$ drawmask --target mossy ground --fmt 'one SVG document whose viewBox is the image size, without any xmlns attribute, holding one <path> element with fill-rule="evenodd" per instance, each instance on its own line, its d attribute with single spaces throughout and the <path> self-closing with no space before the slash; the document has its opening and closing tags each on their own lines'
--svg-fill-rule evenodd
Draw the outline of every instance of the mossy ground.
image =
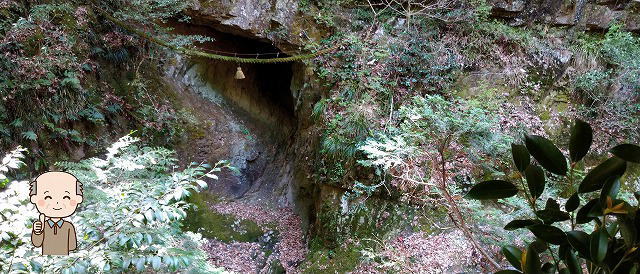
<svg viewBox="0 0 640 274">
<path fill-rule="evenodd" d="M 304 273 L 344 273 L 352 271 L 360 264 L 361 258 L 361 254 L 360 250 L 364 247 L 354 245 L 333 249 L 328 249 L 323 246 L 321 238 L 315 237 L 310 244 L 310 250 L 307 256 L 307 261 L 302 267 Z"/>
<path fill-rule="evenodd" d="M 345 215 L 338 204 L 325 200 L 318 215 L 318 233 L 310 240 L 308 258 L 301 268 L 304 273 L 342 273 L 354 271 L 363 261 L 362 250 L 378 250 L 386 239 L 392 238 L 404 231 L 423 232 L 430 234 L 437 230 L 433 223 L 447 222 L 447 213 L 444 207 L 425 208 L 421 209 L 377 198 L 369 198 L 361 208 Z"/>
<path fill-rule="evenodd" d="M 257 242 L 259 237 L 265 233 L 255 222 L 247 220 L 239 220 L 231 215 L 221 214 L 211 209 L 208 205 L 221 201 L 220 197 L 208 192 L 193 193 L 187 200 L 196 206 L 187 211 L 187 216 L 184 222 L 183 230 L 191 231 L 201 233 L 205 238 L 216 239 L 227 243 L 232 241 L 243 242 Z"/>
</svg>

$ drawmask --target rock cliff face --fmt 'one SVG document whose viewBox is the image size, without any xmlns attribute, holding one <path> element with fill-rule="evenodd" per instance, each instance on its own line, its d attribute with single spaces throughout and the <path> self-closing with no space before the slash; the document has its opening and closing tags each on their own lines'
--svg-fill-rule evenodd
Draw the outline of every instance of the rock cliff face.
<svg viewBox="0 0 640 274">
<path fill-rule="evenodd" d="M 595 31 L 607 29 L 614 23 L 618 23 L 623 24 L 625 29 L 631 31 L 640 31 L 640 1 L 636 0 L 599 0 L 595 1 L 579 0 L 493 0 L 489 2 L 492 6 L 491 14 L 493 17 L 507 20 L 513 25 L 521 25 L 535 23 L 544 23 L 555 26 L 577 26 L 584 27 L 588 30 Z"/>
<path fill-rule="evenodd" d="M 210 0 L 198 0 L 193 2 L 192 9 L 186 13 L 194 18 L 194 23 L 213 27 L 220 31 L 272 43 L 276 45 L 283 50 L 293 50 L 302 45 L 310 38 L 316 38 L 326 36 L 327 32 L 317 25 L 310 25 L 314 22 L 298 11 L 300 1 L 296 0 L 224 0 L 220 1 Z"/>
<path fill-rule="evenodd" d="M 241 64 L 201 59 L 186 59 L 176 55 L 174 60 L 167 65 L 165 79 L 174 86 L 184 105 L 194 110 L 200 120 L 208 123 L 203 132 L 194 133 L 179 151 L 184 161 L 211 162 L 227 158 L 239 169 L 239 174 L 225 174 L 217 181 L 211 183 L 210 188 L 214 191 L 254 202 L 264 202 L 279 206 L 292 206 L 306 221 L 313 203 L 314 186 L 310 183 L 310 161 L 317 150 L 318 137 L 309 118 L 314 104 L 320 97 L 321 90 L 310 69 L 301 62 L 281 64 Z M 214 36 L 214 41 L 201 45 L 205 50 L 244 53 L 279 53 L 280 57 L 286 56 L 289 51 L 296 51 L 309 40 L 307 33 L 319 36 L 321 29 L 298 13 L 297 1 L 291 0 L 264 1 L 260 0 L 238 1 L 198 1 L 188 13 L 192 19 L 188 24 L 173 22 L 176 32 Z M 233 78 L 239 66 L 247 78 L 240 80 Z"/>
<path fill-rule="evenodd" d="M 239 176 L 226 176 L 214 187 L 238 197 L 270 201 L 275 204 L 294 206 L 303 219 L 310 223 L 314 221 L 319 198 L 344 191 L 313 185 L 310 178 L 319 148 L 320 131 L 310 118 L 314 104 L 320 99 L 323 88 L 308 66 L 302 63 L 278 65 L 240 65 L 248 78 L 236 81 L 232 76 L 238 64 L 196 60 L 177 59 L 167 70 L 168 79 L 179 79 L 175 84 L 196 107 L 202 109 L 203 119 L 211 121 L 212 127 L 197 142 L 184 149 L 186 155 L 196 155 L 192 160 L 232 159 L 233 164 L 241 168 Z M 209 49 L 239 53 L 280 52 L 284 55 L 295 52 L 308 43 L 330 35 L 331 30 L 325 29 L 299 11 L 298 0 L 200 0 L 194 2 L 191 9 L 186 12 L 191 18 L 190 24 L 178 26 L 178 30 L 185 33 L 208 34 L 217 39 L 206 45 Z M 640 0 L 565 0 L 490 0 L 492 17 L 515 26 L 545 24 L 555 27 L 574 27 L 582 30 L 603 32 L 615 23 L 622 24 L 625 30 L 640 32 Z M 549 41 L 549 57 L 554 65 L 543 69 L 552 82 L 561 82 L 564 75 L 575 70 L 574 57 L 561 36 Z M 495 82 L 480 74 L 469 73 L 461 82 Z M 207 98 L 209 103 L 193 102 Z"/>
</svg>

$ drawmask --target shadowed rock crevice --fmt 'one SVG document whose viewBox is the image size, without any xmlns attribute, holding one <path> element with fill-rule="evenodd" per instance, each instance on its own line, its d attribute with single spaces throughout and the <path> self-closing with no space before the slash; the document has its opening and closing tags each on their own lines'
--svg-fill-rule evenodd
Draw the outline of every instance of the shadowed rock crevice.
<svg viewBox="0 0 640 274">
<path fill-rule="evenodd" d="M 218 180 L 210 183 L 211 191 L 237 198 L 245 198 L 253 200 L 265 200 L 288 205 L 291 201 L 290 191 L 293 174 L 290 145 L 296 132 L 296 96 L 299 92 L 299 71 L 305 66 L 295 63 L 271 64 L 243 64 L 205 59 L 185 59 L 177 55 L 167 68 L 167 78 L 174 83 L 182 100 L 192 109 L 203 126 L 192 133 L 180 150 L 180 154 L 189 161 L 202 162 L 214 162 L 224 159 L 230 160 L 233 166 L 239 169 L 238 174 L 226 173 Z M 256 56 L 252 58 L 287 57 L 278 48 L 258 38 L 253 39 L 219 31 L 212 27 L 194 25 L 176 24 L 175 28 L 178 33 L 200 34 L 213 37 L 214 41 L 203 43 L 198 46 L 205 51 L 236 53 L 240 54 L 275 53 L 275 55 Z M 235 79 L 238 66 L 242 69 L 245 79 Z"/>
</svg>

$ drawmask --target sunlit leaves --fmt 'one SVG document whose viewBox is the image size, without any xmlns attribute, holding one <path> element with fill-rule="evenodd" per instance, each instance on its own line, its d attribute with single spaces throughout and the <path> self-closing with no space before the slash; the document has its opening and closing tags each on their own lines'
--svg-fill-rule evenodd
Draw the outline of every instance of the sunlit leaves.
<svg viewBox="0 0 640 274">
<path fill-rule="evenodd" d="M 206 261 L 206 254 L 198 248 L 201 235 L 180 231 L 180 223 L 186 216 L 186 210 L 189 204 L 184 201 L 187 196 L 207 186 L 205 174 L 211 174 L 228 166 L 227 162 L 217 165 L 210 171 L 203 165 L 193 164 L 177 171 L 173 152 L 162 148 L 137 147 L 138 139 L 126 136 L 107 149 L 107 156 L 103 158 L 91 158 L 75 163 L 62 162 L 57 165 L 75 175 L 84 184 L 85 198 L 81 209 L 72 219 L 77 231 L 80 249 L 68 257 L 62 257 L 47 261 L 48 268 L 51 272 L 74 273 L 122 272 L 141 271 L 166 272 L 179 272 L 190 266 L 193 260 Z M 16 263 L 28 262 L 41 257 L 38 250 L 34 250 L 30 244 L 16 242 L 16 249 L 0 250 L 0 261 L 6 252 L 18 252 L 25 255 L 15 259 Z M 20 238 L 26 238 L 31 229 L 19 224 Z M 19 199 L 18 204 L 32 205 L 23 201 L 28 195 L 28 184 Z M 215 272 L 211 265 L 201 264 L 199 272 Z M 28 216 L 23 219 L 9 219 L 8 222 L 22 224 L 31 221 Z M 7 200 L 5 196 L 9 191 L 2 191 L 0 197 Z M 13 162 L 8 158 L 2 162 L 7 165 Z M 0 204 L 0 211 L 4 212 L 3 204 Z M 24 271 L 34 271 L 35 267 L 31 268 Z M 0 233 L 4 241 L 6 235 Z M 9 240 L 16 239 L 11 234 Z M 34 211 L 28 209 L 23 212 Z"/>
</svg>

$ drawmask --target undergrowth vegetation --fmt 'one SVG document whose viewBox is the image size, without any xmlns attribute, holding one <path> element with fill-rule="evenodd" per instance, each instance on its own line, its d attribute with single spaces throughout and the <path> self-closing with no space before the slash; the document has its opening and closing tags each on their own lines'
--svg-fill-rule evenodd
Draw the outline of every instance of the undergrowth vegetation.
<svg viewBox="0 0 640 274">
<path fill-rule="evenodd" d="M 212 168 L 196 163 L 181 169 L 171 149 L 138 146 L 136 135 L 152 145 L 171 146 L 224 125 L 203 123 L 190 107 L 207 107 L 182 100 L 165 73 L 174 63 L 167 49 L 193 49 L 201 42 L 212 42 L 214 38 L 197 35 L 178 35 L 172 25 L 220 24 L 212 28 L 261 40 L 270 39 L 275 47 L 305 49 L 322 56 L 293 65 L 290 72 L 294 102 L 291 111 L 295 130 L 286 149 L 277 157 L 305 159 L 274 172 L 264 167 L 276 160 L 259 158 L 270 154 L 252 150 L 242 178 L 261 185 L 251 185 L 249 195 L 263 195 L 260 187 L 278 185 L 278 205 L 312 197 L 302 206 L 310 234 L 298 230 L 286 236 L 308 244 L 309 251 L 298 246 L 295 258 L 272 265 L 309 272 L 350 272 L 368 263 L 378 271 L 394 272 L 409 268 L 418 272 L 434 266 L 412 257 L 428 254 L 398 254 L 397 246 L 416 248 L 440 232 L 442 242 L 463 237 L 477 260 L 470 260 L 456 272 L 497 270 L 511 263 L 510 272 L 579 271 L 583 264 L 593 272 L 613 273 L 638 268 L 627 261 L 637 258 L 637 233 L 629 223 L 638 222 L 637 206 L 630 203 L 639 182 L 637 166 L 615 181 L 606 176 L 590 191 L 581 191 L 577 183 L 604 169 L 618 171 L 623 162 L 637 162 L 637 147 L 626 145 L 610 158 L 607 149 L 618 143 L 640 142 L 640 38 L 617 21 L 598 32 L 522 18 L 500 18 L 496 0 L 303 0 L 291 2 L 291 27 L 279 21 L 281 1 L 258 1 L 261 5 L 225 10 L 219 23 L 216 12 L 244 1 L 115 0 L 27 1 L 0 0 L 0 151 L 20 147 L 0 162 L 0 242 L 0 269 L 21 272 L 219 272 L 207 260 L 213 258 L 202 250 L 203 237 L 213 240 L 209 247 L 227 247 L 220 261 L 237 250 L 237 241 L 253 247 L 269 232 L 266 225 L 209 209 L 219 196 L 198 193 L 206 184 L 202 179 L 228 166 L 225 161 Z M 62 259 L 41 258 L 26 241 L 33 217 L 17 213 L 36 211 L 26 199 L 28 173 L 52 168 L 67 170 L 85 182 L 87 199 L 73 219 L 81 232 L 78 252 Z M 576 138 L 566 138 L 570 124 L 577 120 L 589 122 L 594 132 L 590 154 L 575 158 Z M 286 171 L 281 182 L 266 182 L 255 176 Z M 264 8 L 268 3 L 278 3 L 255 19 L 244 8 Z M 498 245 L 505 242 L 514 243 L 502 250 L 507 259 L 500 261 Z M 258 144 L 258 135 L 243 127 L 241 131 Z M 92 157 L 103 147 L 108 147 L 106 157 Z M 525 1 L 524 10 L 546 1 Z M 597 5 L 620 1 L 577 1 Z M 111 145 L 116 138 L 132 131 L 137 131 Z M 471 189 L 470 195 L 483 201 L 462 199 Z M 525 179 L 518 188 L 507 182 Z M 22 161 L 30 171 L 17 172 Z M 565 176 L 568 151 L 570 176 Z M 187 14 L 203 15 L 194 22 Z M 562 5 L 577 5 L 576 1 L 562 1 Z M 279 19 L 259 21 L 272 14 Z M 415 242 L 403 246 L 405 237 Z M 247 154 L 232 146 L 233 153 Z M 252 173 L 256 165 L 265 171 Z M 310 155 L 297 155 L 299 149 Z"/>
<path fill-rule="evenodd" d="M 566 157 L 549 139 L 535 135 L 527 135 L 524 141 L 525 145 L 512 144 L 513 161 L 517 171 L 516 179 L 520 182 L 513 184 L 511 179 L 504 180 L 494 178 L 475 185 L 467 194 L 468 198 L 480 200 L 504 199 L 522 193 L 534 215 L 527 218 L 513 220 L 505 225 L 504 230 L 516 230 L 525 228 L 535 235 L 535 241 L 526 243 L 526 251 L 512 245 L 503 243 L 502 253 L 515 270 L 505 270 L 500 273 L 583 273 L 584 264 L 590 273 L 637 273 L 639 267 L 637 246 L 640 227 L 639 214 L 637 203 L 640 198 L 640 192 L 634 192 L 636 206 L 629 200 L 631 192 L 620 192 L 628 166 L 640 163 L 640 147 L 632 144 L 617 145 L 609 150 L 613 156 L 599 164 L 588 172 L 581 180 L 573 172 L 592 147 L 593 133 L 590 125 L 577 119 L 571 131 L 569 146 L 570 165 L 568 167 Z M 538 202 L 545 191 L 548 176 L 560 176 L 565 183 L 574 189 L 574 193 L 564 203 L 564 211 L 560 207 L 557 195 L 552 195 L 546 201 L 544 208 Z"/>
<path fill-rule="evenodd" d="M 64 257 L 42 256 L 40 250 L 34 249 L 29 241 L 32 223 L 37 216 L 35 207 L 29 201 L 29 182 L 12 180 L 1 194 L 4 202 L 0 205 L 1 236 L 0 263 L 3 271 L 14 273 L 82 273 L 144 271 L 190 271 L 212 273 L 221 271 L 207 263 L 207 255 L 202 249 L 202 234 L 181 231 L 181 226 L 189 208 L 194 206 L 185 199 L 193 193 L 207 187 L 205 177 L 216 178 L 215 174 L 228 166 L 227 162 L 219 162 L 214 166 L 191 164 L 180 171 L 176 170 L 177 161 L 173 156 L 173 152 L 167 149 L 138 146 L 139 139 L 125 136 L 108 148 L 106 158 L 90 158 L 76 163 L 62 162 L 56 164 L 62 169 L 75 175 L 84 185 L 84 200 L 77 212 L 71 219 L 78 232 L 78 251 Z M 7 167 L 17 168 L 24 149 L 20 149 L 6 157 L 3 162 Z M 8 169 L 2 166 L 0 170 L 4 173 Z"/>
<path fill-rule="evenodd" d="M 150 73 L 165 57 L 165 53 L 157 48 L 148 46 L 148 42 L 116 26 L 101 16 L 96 7 L 105 10 L 112 10 L 115 16 L 130 23 L 152 28 L 158 35 L 167 36 L 168 29 L 159 25 L 155 20 L 165 20 L 183 10 L 186 4 L 180 1 L 138 1 L 134 4 L 127 1 L 52 1 L 42 3 L 3 1 L 0 16 L 0 93 L 4 99 L 0 103 L 0 146 L 6 149 L 19 144 L 39 147 L 29 154 L 26 160 L 38 170 L 50 165 L 49 161 L 57 158 L 59 154 L 70 156 L 72 150 L 91 150 L 107 145 L 118 136 L 107 136 L 103 134 L 109 128 L 125 134 L 130 126 L 140 128 L 140 134 L 159 144 L 170 145 L 178 141 L 186 130 L 196 122 L 191 114 L 183 110 L 165 91 L 169 86 L 155 73 Z M 171 43 L 187 46 L 193 41 L 207 41 L 203 36 L 169 36 Z M 54 152 L 56 147 L 63 147 L 66 152 Z"/>
<path fill-rule="evenodd" d="M 615 24 L 604 35 L 581 33 L 567 40 L 563 48 L 558 42 L 568 30 L 535 24 L 515 27 L 489 17 L 486 1 L 477 1 L 472 9 L 464 9 L 465 4 L 438 5 L 442 1 L 431 1 L 429 7 L 420 13 L 407 12 L 407 5 L 403 9 L 387 3 L 405 3 L 401 1 L 372 1 L 365 3 L 356 1 L 342 4 L 353 9 L 348 24 L 336 17 L 326 25 L 351 32 L 339 33 L 333 39 L 345 41 L 333 58 L 319 58 L 314 64 L 315 71 L 325 84 L 326 94 L 314 105 L 312 116 L 322 127 L 319 149 L 322 153 L 314 175 L 315 182 L 346 188 L 342 200 L 390 199 L 411 205 L 428 204 L 427 210 L 444 206 L 455 226 L 464 230 L 465 223 L 483 236 L 478 239 L 486 245 L 495 245 L 505 240 L 529 239 L 530 235 L 521 231 L 505 233 L 498 228 L 511 217 L 526 217 L 528 205 L 525 199 L 513 197 L 491 206 L 460 199 L 473 183 L 498 175 L 511 174 L 508 144 L 521 138 L 524 133 L 531 131 L 566 145 L 562 138 L 570 121 L 577 117 L 588 120 L 600 134 L 595 138 L 594 153 L 586 160 L 589 165 L 602 157 L 613 143 L 638 141 L 639 100 L 637 83 L 639 38 Z M 553 176 L 544 195 L 568 198 L 574 190 Z M 349 242 L 374 237 L 386 238 L 390 235 L 378 231 L 366 236 L 353 234 Z M 337 221 L 332 234 L 344 230 L 340 224 L 356 218 L 347 214 Z M 337 7 L 322 4 L 318 14 Z M 339 207 L 324 210 L 345 212 L 345 202 Z M 460 207 L 462 214 L 457 218 L 454 207 Z M 439 189 L 443 176 L 447 180 Z M 452 197 L 452 203 L 446 203 L 448 196 Z"/>
</svg>

